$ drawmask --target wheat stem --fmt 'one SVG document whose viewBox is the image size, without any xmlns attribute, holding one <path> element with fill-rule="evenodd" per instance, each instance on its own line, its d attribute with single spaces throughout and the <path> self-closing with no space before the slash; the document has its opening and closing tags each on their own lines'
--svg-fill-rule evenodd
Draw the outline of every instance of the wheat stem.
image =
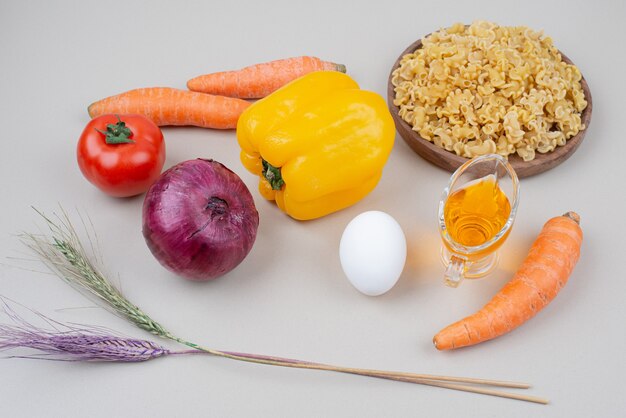
<svg viewBox="0 0 626 418">
<path fill-rule="evenodd" d="M 144 330 L 158 336 L 184 345 L 197 351 L 229 359 L 267 365 L 304 369 L 332 371 L 426 385 L 540 403 L 548 403 L 545 399 L 456 384 L 459 383 L 521 388 L 529 388 L 529 384 L 460 377 L 439 376 L 343 367 L 291 359 L 210 349 L 177 337 L 131 302 L 113 285 L 106 278 L 90 260 L 69 219 L 64 211 L 62 217 L 57 216 L 57 223 L 39 212 L 46 221 L 52 235 L 48 238 L 33 234 L 24 234 L 23 239 L 27 246 L 31 248 L 54 273 L 84 294 L 104 303 L 105 307 Z"/>
</svg>

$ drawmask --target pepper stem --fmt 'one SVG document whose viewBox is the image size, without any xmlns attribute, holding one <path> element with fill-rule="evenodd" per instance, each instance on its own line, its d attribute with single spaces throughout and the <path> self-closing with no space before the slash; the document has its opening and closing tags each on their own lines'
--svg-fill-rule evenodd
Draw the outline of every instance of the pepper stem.
<svg viewBox="0 0 626 418">
<path fill-rule="evenodd" d="M 106 131 L 100 130 L 96 128 L 96 132 L 97 131 L 105 135 L 105 142 L 108 144 L 113 144 L 134 143 L 135 141 L 131 140 L 132 132 L 120 118 L 119 115 L 116 115 L 118 120 L 117 124 L 107 124 Z"/>
<path fill-rule="evenodd" d="M 273 190 L 281 190 L 285 183 L 282 177 L 280 168 L 274 166 L 268 163 L 266 160 L 262 159 L 262 174 L 267 181 L 268 181 L 271 186 Z"/>
</svg>

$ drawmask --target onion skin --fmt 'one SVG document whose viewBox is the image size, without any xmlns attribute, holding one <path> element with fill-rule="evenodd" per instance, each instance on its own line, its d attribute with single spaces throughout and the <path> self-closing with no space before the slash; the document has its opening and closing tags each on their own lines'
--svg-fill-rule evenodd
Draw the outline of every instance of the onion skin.
<svg viewBox="0 0 626 418">
<path fill-rule="evenodd" d="M 217 161 L 202 159 L 196 159 L 180 163 L 164 172 L 148 191 L 143 204 L 143 234 L 150 251 L 164 267 L 185 278 L 197 281 L 211 280 L 230 272 L 247 256 L 255 242 L 259 219 L 253 198 L 247 187 L 236 174 Z"/>
</svg>

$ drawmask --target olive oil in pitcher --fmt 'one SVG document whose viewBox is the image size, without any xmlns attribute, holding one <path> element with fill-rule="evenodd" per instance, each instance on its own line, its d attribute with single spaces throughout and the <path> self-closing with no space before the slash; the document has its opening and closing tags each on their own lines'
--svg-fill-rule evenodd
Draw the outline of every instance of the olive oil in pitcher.
<svg viewBox="0 0 626 418">
<path fill-rule="evenodd" d="M 493 238 L 504 226 L 511 212 L 511 205 L 507 197 L 498 185 L 494 175 L 489 175 L 468 184 L 464 187 L 452 193 L 448 198 L 445 205 L 444 214 L 446 227 L 451 238 L 462 245 L 472 247 L 481 245 Z"/>
<path fill-rule="evenodd" d="M 444 274 L 444 281 L 448 286 L 457 287 L 464 278 L 476 278 L 483 277 L 491 272 L 497 264 L 497 251 L 507 238 L 512 228 L 519 200 L 519 182 L 515 171 L 505 158 L 497 154 L 488 154 L 468 160 L 453 173 L 439 203 L 438 217 L 440 234 L 444 245 L 441 253 L 443 262 L 446 267 Z"/>
</svg>

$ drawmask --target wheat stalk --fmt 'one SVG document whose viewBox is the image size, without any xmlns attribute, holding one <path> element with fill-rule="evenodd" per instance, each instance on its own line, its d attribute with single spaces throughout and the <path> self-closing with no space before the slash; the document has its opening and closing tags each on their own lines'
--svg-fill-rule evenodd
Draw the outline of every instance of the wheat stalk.
<svg viewBox="0 0 626 418">
<path fill-rule="evenodd" d="M 174 337 L 161 325 L 152 319 L 138 307 L 132 303 L 108 280 L 104 276 L 89 258 L 73 226 L 65 212 L 58 217 L 58 222 L 54 222 L 42 213 L 37 211 L 45 220 L 51 233 L 50 239 L 44 236 L 27 233 L 21 235 L 23 243 L 36 253 L 43 262 L 59 277 L 76 289 L 101 302 L 105 307 L 144 330 L 155 335 L 170 339 Z"/>
<path fill-rule="evenodd" d="M 89 257 L 66 213 L 62 211 L 56 222 L 37 211 L 46 220 L 51 236 L 26 233 L 22 235 L 23 242 L 36 253 L 47 266 L 58 276 L 73 287 L 104 305 L 108 309 L 142 329 L 160 337 L 177 342 L 198 351 L 229 359 L 267 365 L 295 368 L 332 371 L 406 382 L 484 394 L 539 403 L 549 403 L 545 399 L 536 397 L 492 390 L 466 385 L 467 384 L 520 388 L 529 388 L 530 384 L 461 377 L 440 376 L 344 367 L 284 358 L 253 354 L 214 350 L 188 341 L 174 335 L 130 301 L 103 275 Z M 90 241 L 92 251 L 94 242 Z"/>
</svg>

